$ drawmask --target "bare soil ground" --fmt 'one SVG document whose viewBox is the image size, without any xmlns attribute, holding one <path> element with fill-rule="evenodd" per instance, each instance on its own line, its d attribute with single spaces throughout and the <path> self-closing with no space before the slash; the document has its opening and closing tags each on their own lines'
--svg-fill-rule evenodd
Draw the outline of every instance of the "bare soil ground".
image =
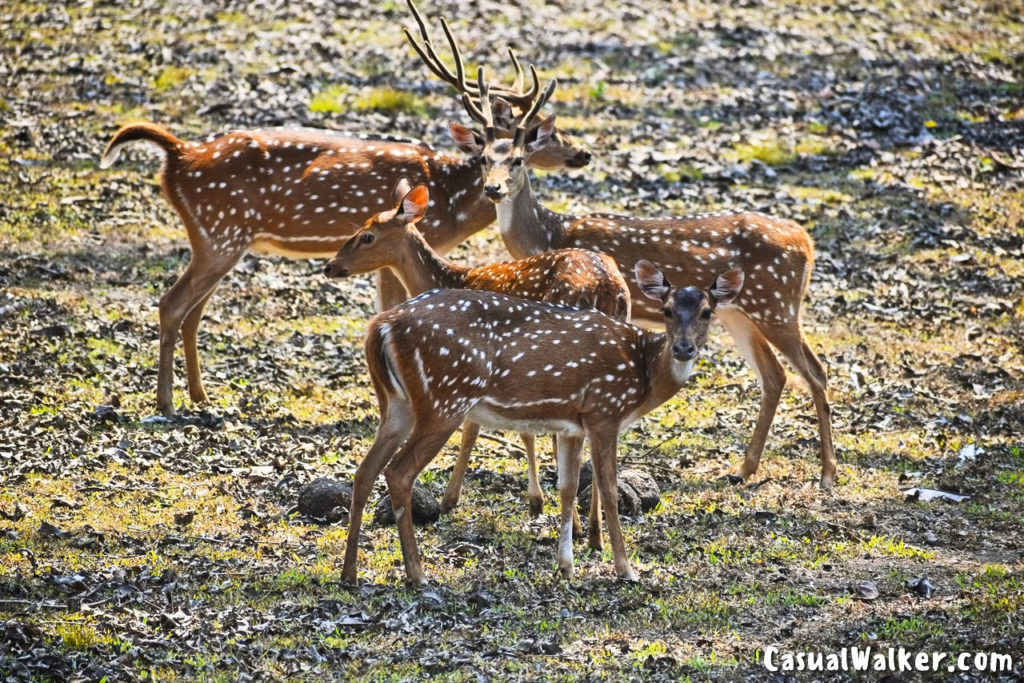
<svg viewBox="0 0 1024 683">
<path fill-rule="evenodd" d="M 98 170 L 98 155 L 120 123 L 139 118 L 158 121 L 186 139 L 246 126 L 301 125 L 407 135 L 451 149 L 444 124 L 465 118 L 447 88 L 426 74 L 400 33 L 411 22 L 401 2 L 16 2 L 0 7 L 0 634 L 0 676 L 6 680 L 585 679 L 847 680 L 852 673 L 773 673 L 764 666 L 764 648 L 832 653 L 847 647 L 1013 655 L 1012 672 L 941 671 L 942 678 L 1018 680 L 1024 676 L 1024 300 L 1024 28 L 1019 3 L 1009 0 L 920 2 L 803 0 L 586 3 L 569 0 L 511 3 L 422 0 L 429 17 L 448 16 L 471 62 L 502 70 L 506 43 L 561 84 L 549 108 L 596 156 L 586 170 L 535 175 L 537 191 L 551 208 L 661 215 L 746 207 L 800 220 L 817 240 L 817 264 L 806 308 L 807 330 L 829 370 L 840 470 L 834 494 L 817 491 L 817 435 L 809 393 L 792 377 L 755 481 L 732 488 L 721 477 L 739 462 L 757 410 L 757 380 L 719 328 L 686 389 L 622 438 L 623 460 L 658 477 L 664 500 L 651 514 L 626 519 L 627 543 L 642 580 L 634 585 L 614 581 L 609 557 L 577 546 L 578 576 L 568 584 L 555 576 L 553 463 L 547 461 L 548 513 L 535 522 L 526 517 L 524 467 L 517 452 L 498 441 L 481 442 L 459 510 L 419 532 L 431 588 L 407 589 L 394 528 L 368 529 L 358 588 L 339 582 L 345 525 L 318 525 L 294 512 L 298 489 L 321 475 L 347 480 L 371 442 L 378 417 L 362 359 L 361 336 L 372 310 L 371 280 L 325 281 L 316 262 L 246 257 L 210 302 L 200 340 L 212 406 L 188 406 L 170 423 L 154 417 L 158 297 L 189 261 L 184 231 L 158 189 L 156 155 L 132 149 L 113 170 Z M 485 230 L 456 251 L 457 259 L 480 264 L 505 257 L 495 233 Z M 454 441 L 420 478 L 439 495 L 454 460 Z M 968 495 L 962 503 L 910 500 L 901 491 L 918 485 Z M 906 585 L 924 576 L 935 588 L 927 598 Z"/>
</svg>

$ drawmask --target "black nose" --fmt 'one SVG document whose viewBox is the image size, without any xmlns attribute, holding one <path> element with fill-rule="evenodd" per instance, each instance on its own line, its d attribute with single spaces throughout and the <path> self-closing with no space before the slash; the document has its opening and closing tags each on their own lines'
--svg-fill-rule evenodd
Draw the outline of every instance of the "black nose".
<svg viewBox="0 0 1024 683">
<path fill-rule="evenodd" d="M 678 360 L 684 361 L 693 360 L 696 355 L 696 349 L 692 341 L 686 340 L 676 341 L 673 347 L 673 355 Z"/>
<path fill-rule="evenodd" d="M 323 274 L 328 277 L 344 277 L 348 275 L 348 269 L 336 267 L 333 262 L 328 262 L 323 269 Z"/>
<path fill-rule="evenodd" d="M 570 159 L 567 165 L 571 168 L 581 168 L 587 166 L 591 160 L 592 157 L 590 152 L 585 150 L 577 153 Z"/>
<path fill-rule="evenodd" d="M 492 200 L 499 200 L 503 198 L 505 193 L 502 190 L 500 185 L 494 184 L 484 186 L 484 191 L 487 197 Z"/>
</svg>

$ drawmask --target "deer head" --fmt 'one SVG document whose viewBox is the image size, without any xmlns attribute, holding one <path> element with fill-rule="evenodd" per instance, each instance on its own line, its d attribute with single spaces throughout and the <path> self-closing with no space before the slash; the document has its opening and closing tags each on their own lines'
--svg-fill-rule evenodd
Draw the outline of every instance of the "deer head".
<svg viewBox="0 0 1024 683">
<path fill-rule="evenodd" d="M 673 289 L 662 271 L 649 261 L 640 259 L 635 265 L 635 276 L 641 290 L 647 297 L 661 302 L 665 325 L 673 357 L 680 362 L 688 362 L 693 360 L 706 341 L 711 318 L 717 307 L 731 303 L 741 291 L 744 279 L 743 270 L 732 269 L 718 275 L 710 288 L 706 290 L 691 286 Z"/>
<path fill-rule="evenodd" d="M 533 125 L 534 119 L 554 91 L 556 83 L 553 79 L 534 100 L 517 124 L 511 139 L 499 138 L 489 102 L 489 84 L 484 80 L 482 68 L 477 71 L 481 106 L 477 107 L 470 97 L 464 95 L 463 102 L 470 115 L 484 124 L 484 131 L 482 136 L 477 132 L 455 123 L 449 125 L 450 132 L 457 146 L 464 152 L 483 158 L 484 191 L 488 198 L 497 203 L 518 195 L 528 180 L 527 165 L 536 165 L 535 158 L 549 146 L 556 129 L 554 114 Z"/>
<path fill-rule="evenodd" d="M 403 233 L 420 220 L 427 211 L 429 200 L 428 190 L 423 184 L 412 188 L 407 178 L 402 177 L 396 184 L 392 192 L 395 208 L 380 213 L 367 220 L 363 227 L 345 242 L 336 255 L 324 268 L 324 275 L 331 277 L 344 277 L 373 271 L 381 267 L 382 262 L 388 260 L 379 253 L 381 249 L 392 248 L 401 241 L 389 237 L 395 233 Z M 388 238 L 378 240 L 382 236 Z"/>
</svg>

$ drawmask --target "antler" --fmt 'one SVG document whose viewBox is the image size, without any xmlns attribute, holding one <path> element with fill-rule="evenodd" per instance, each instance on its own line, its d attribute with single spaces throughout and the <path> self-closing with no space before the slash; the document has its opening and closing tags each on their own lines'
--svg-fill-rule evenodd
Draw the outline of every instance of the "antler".
<svg viewBox="0 0 1024 683">
<path fill-rule="evenodd" d="M 557 85 L 557 81 L 553 78 L 545 87 L 540 96 L 533 101 L 532 106 L 519 120 L 516 126 L 513 139 L 516 146 L 522 145 L 525 141 L 526 137 L 526 133 L 532 121 L 547 102 Z"/>
<path fill-rule="evenodd" d="M 478 75 L 477 75 L 479 98 L 480 103 L 479 107 L 474 103 L 472 98 L 467 92 L 463 92 L 462 97 L 463 103 L 470 116 L 484 125 L 485 138 L 488 143 L 493 142 L 496 135 L 490 103 L 489 86 L 483 76 L 483 67 L 478 67 Z"/>
<path fill-rule="evenodd" d="M 418 26 L 423 43 L 419 43 L 408 28 L 403 29 L 406 37 L 425 65 L 437 76 L 454 87 L 463 95 L 467 95 L 475 100 L 480 101 L 480 90 L 474 91 L 471 84 L 467 84 L 461 53 L 446 20 L 442 17 L 441 25 L 455 62 L 455 74 L 450 70 L 439 57 L 430 38 L 425 21 L 412 0 L 406 1 Z M 508 52 L 515 74 L 514 82 L 511 88 L 494 87 L 491 92 L 523 110 L 530 106 L 539 91 L 539 79 L 535 66 L 530 64 L 532 83 L 530 90 L 523 91 L 524 72 L 522 66 L 510 46 Z"/>
</svg>

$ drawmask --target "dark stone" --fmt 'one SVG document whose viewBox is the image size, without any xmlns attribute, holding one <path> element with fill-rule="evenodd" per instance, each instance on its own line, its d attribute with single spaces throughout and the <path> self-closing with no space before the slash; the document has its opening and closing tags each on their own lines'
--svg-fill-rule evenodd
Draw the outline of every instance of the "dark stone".
<svg viewBox="0 0 1024 683">
<path fill-rule="evenodd" d="M 655 508 L 661 500 L 659 486 L 653 477 L 645 471 L 631 469 L 622 471 L 617 475 L 621 488 L 622 483 L 628 484 L 637 494 L 640 498 L 642 511 L 647 512 Z"/>
<path fill-rule="evenodd" d="M 618 510 L 620 515 L 629 516 L 634 516 L 642 514 L 642 506 L 640 497 L 630 485 L 619 480 L 618 493 Z M 588 486 L 578 494 L 577 502 L 582 516 L 589 515 L 590 500 L 592 487 Z"/>
<path fill-rule="evenodd" d="M 298 510 L 303 514 L 317 520 L 337 521 L 345 515 L 336 512 L 337 507 L 346 512 L 351 505 L 352 495 L 352 486 L 323 477 L 315 480 L 300 490 L 298 498 Z"/>
<path fill-rule="evenodd" d="M 660 503 L 660 490 L 657 483 L 652 476 L 645 472 L 638 470 L 621 470 L 618 475 L 618 483 L 619 495 L 618 508 L 620 514 L 630 516 L 638 515 L 651 510 Z M 588 460 L 581 469 L 577 501 L 581 509 L 588 512 L 590 503 L 590 492 L 593 476 L 592 463 Z"/>
<path fill-rule="evenodd" d="M 418 484 L 414 484 L 411 497 L 412 509 L 412 519 L 415 524 L 421 525 L 435 522 L 440 516 L 440 506 L 438 502 L 429 491 Z M 384 495 L 374 507 L 374 525 L 383 526 L 395 525 L 396 521 L 392 507 L 390 495 Z"/>
</svg>

